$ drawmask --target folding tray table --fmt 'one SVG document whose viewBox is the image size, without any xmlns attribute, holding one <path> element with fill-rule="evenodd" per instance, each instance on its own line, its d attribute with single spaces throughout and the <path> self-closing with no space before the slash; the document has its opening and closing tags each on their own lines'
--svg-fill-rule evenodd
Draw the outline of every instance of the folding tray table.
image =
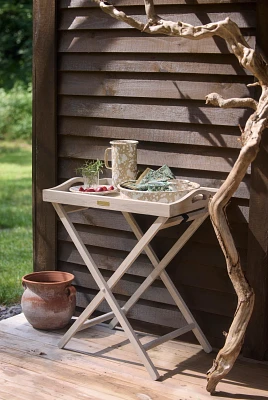
<svg viewBox="0 0 268 400">
<path fill-rule="evenodd" d="M 83 182 L 81 177 L 71 179 L 60 185 L 50 189 L 43 190 L 43 200 L 52 203 L 58 215 L 100 290 L 97 294 L 61 339 L 58 346 L 62 349 L 78 331 L 112 319 L 109 326 L 113 328 L 119 323 L 153 380 L 157 380 L 160 376 L 148 354 L 147 351 L 167 341 L 175 338 L 189 331 L 193 332 L 205 352 L 211 352 L 212 349 L 204 334 L 178 291 L 166 272 L 165 269 L 169 263 L 183 247 L 208 216 L 208 199 L 215 194 L 216 190 L 209 188 L 199 188 L 189 193 L 178 201 L 169 204 L 127 199 L 122 198 L 119 193 L 111 194 L 104 196 L 70 192 L 69 188 Z M 106 282 L 70 219 L 68 213 L 83 210 L 88 208 L 95 208 L 122 212 L 137 239 L 137 243 L 111 277 Z M 127 318 L 127 313 L 139 299 L 145 290 L 154 282 L 157 277 L 161 279 L 186 321 L 186 325 L 143 345 L 132 328 Z M 112 292 L 113 288 L 143 251 L 146 253 L 154 268 L 143 282 L 122 308 L 119 305 Z M 150 245 L 151 241 L 160 230 L 186 222 L 192 222 L 167 253 L 160 261 Z M 144 214 L 157 217 L 144 234 L 132 214 Z M 100 316 L 88 319 L 105 298 L 112 311 Z M 100 184 L 110 184 L 109 179 L 101 179 Z"/>
</svg>

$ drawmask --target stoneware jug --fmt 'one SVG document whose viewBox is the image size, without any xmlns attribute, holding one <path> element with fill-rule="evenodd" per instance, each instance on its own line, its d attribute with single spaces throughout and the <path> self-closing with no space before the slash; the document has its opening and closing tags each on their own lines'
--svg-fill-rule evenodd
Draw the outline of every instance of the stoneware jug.
<svg viewBox="0 0 268 400">
<path fill-rule="evenodd" d="M 124 181 L 131 180 L 135 180 L 137 175 L 137 149 L 138 141 L 134 140 L 114 140 L 110 142 L 111 147 L 106 149 L 105 152 L 104 159 L 106 168 L 111 169 L 112 171 L 112 179 L 114 187 L 117 188 L 117 185 Z M 112 164 L 110 168 L 108 161 L 109 152 L 111 152 L 111 162 Z"/>
<path fill-rule="evenodd" d="M 70 285 L 75 276 L 67 272 L 56 271 L 44 271 L 40 272 L 36 272 L 26 275 L 22 279 L 22 283 L 25 288 L 21 301 L 22 310 L 27 320 L 34 328 L 47 330 L 64 328 L 69 323 L 75 311 L 76 299 L 76 289 Z"/>
</svg>

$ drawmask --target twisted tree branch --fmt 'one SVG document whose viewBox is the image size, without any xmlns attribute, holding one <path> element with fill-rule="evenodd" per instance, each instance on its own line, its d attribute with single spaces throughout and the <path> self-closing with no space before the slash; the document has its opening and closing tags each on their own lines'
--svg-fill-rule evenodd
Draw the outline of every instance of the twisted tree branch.
<svg viewBox="0 0 268 400">
<path fill-rule="evenodd" d="M 238 297 L 238 303 L 232 324 L 226 336 L 225 346 L 220 350 L 212 367 L 207 374 L 208 379 L 207 390 L 213 394 L 218 383 L 231 369 L 241 349 L 245 333 L 254 305 L 254 293 L 243 273 L 239 256 L 228 223 L 225 212 L 225 208 L 244 177 L 250 164 L 256 157 L 263 131 L 268 124 L 268 68 L 260 53 L 250 48 L 237 25 L 228 18 L 221 21 L 199 26 L 194 26 L 181 22 L 166 21 L 156 14 L 153 0 L 144 0 L 145 10 L 148 20 L 145 24 L 117 10 L 113 5 L 101 0 L 94 0 L 103 11 L 115 18 L 126 23 L 132 27 L 150 34 L 162 34 L 170 36 L 177 36 L 194 40 L 199 40 L 215 36 L 223 38 L 242 66 L 253 74 L 257 81 L 254 85 L 261 85 L 262 93 L 258 102 L 250 98 L 242 99 L 236 98 L 225 100 L 218 94 L 214 93 L 206 96 L 206 103 L 225 108 L 230 107 L 251 107 L 255 112 L 250 116 L 242 133 L 241 139 L 242 147 L 239 156 L 227 178 L 209 204 L 210 217 L 218 240 L 226 259 L 228 273 Z"/>
<path fill-rule="evenodd" d="M 258 103 L 258 102 L 251 98 L 236 98 L 226 99 L 226 100 L 220 95 L 216 93 L 211 93 L 205 97 L 206 99 L 206 104 L 209 104 L 223 108 L 247 107 L 251 108 L 255 110 L 257 109 Z"/>
<path fill-rule="evenodd" d="M 170 36 L 177 36 L 194 40 L 199 40 L 210 37 L 215 35 L 223 38 L 227 43 L 232 51 L 238 59 L 241 65 L 252 73 L 261 84 L 268 84 L 268 80 L 267 65 L 260 54 L 250 48 L 243 36 L 238 26 L 230 18 L 217 22 L 199 26 L 195 26 L 181 22 L 166 21 L 155 14 L 154 5 L 153 0 L 144 0 L 146 13 L 148 18 L 152 22 L 148 24 L 144 24 L 118 10 L 112 5 L 106 1 L 98 0 L 93 0 L 104 12 L 121 21 L 141 31 L 151 34 L 162 34 Z"/>
</svg>

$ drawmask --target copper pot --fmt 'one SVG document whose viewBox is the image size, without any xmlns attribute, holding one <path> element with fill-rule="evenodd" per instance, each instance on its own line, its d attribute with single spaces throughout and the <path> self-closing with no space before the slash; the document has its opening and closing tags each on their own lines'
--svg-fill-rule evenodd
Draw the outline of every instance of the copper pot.
<svg viewBox="0 0 268 400">
<path fill-rule="evenodd" d="M 64 328 L 69 323 L 75 311 L 76 299 L 76 289 L 71 285 L 74 275 L 66 272 L 56 271 L 43 271 L 41 272 L 36 272 L 23 276 L 22 283 L 25 289 L 21 300 L 22 310 L 27 320 L 34 328 L 47 330 Z"/>
</svg>

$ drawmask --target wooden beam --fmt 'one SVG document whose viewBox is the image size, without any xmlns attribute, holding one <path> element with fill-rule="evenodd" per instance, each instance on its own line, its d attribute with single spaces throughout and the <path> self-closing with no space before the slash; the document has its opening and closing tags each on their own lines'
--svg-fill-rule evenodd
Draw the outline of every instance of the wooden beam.
<svg viewBox="0 0 268 400">
<path fill-rule="evenodd" d="M 254 311 L 246 335 L 244 349 L 244 356 L 261 360 L 267 356 L 268 346 L 268 269 L 267 254 L 268 242 L 267 238 L 268 224 L 268 133 L 267 129 L 263 136 L 259 154 L 252 165 L 250 199 L 249 226 L 248 255 L 248 265 L 246 274 L 256 294 Z M 268 59 L 268 45 L 267 41 L 268 29 L 267 23 L 268 11 L 268 2 L 263 0 L 257 1 L 257 45 L 261 53 Z"/>
<path fill-rule="evenodd" d="M 53 207 L 49 204 L 42 201 L 42 189 L 55 186 L 57 165 L 56 160 L 56 50 L 56 30 L 55 26 L 56 16 L 56 1 L 46 0 L 34 0 L 33 5 L 34 20 L 33 33 L 34 48 L 33 53 L 33 229 L 34 251 L 34 270 L 38 271 L 45 270 L 52 270 L 56 268 L 56 219 Z"/>
</svg>

